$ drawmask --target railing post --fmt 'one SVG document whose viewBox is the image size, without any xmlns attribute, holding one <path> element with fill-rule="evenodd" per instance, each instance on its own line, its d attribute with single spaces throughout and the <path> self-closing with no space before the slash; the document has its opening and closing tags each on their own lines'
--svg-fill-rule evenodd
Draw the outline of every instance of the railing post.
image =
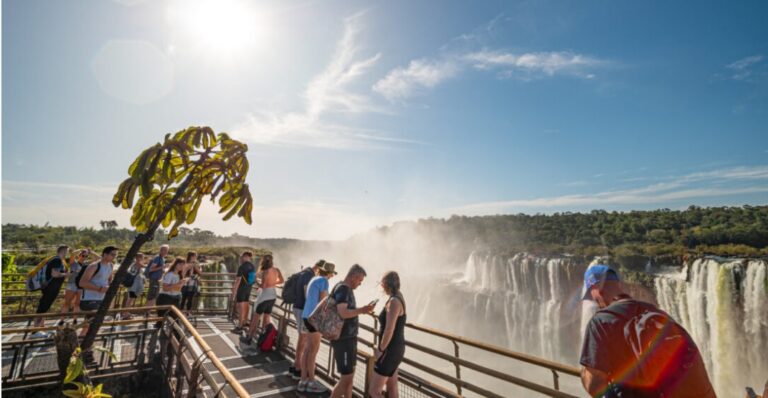
<svg viewBox="0 0 768 398">
<path fill-rule="evenodd" d="M 370 388 L 370 384 L 375 364 L 375 355 L 366 357 L 366 368 L 364 385 L 364 389 L 363 396 L 367 397 L 369 396 L 368 392 Z"/>
<path fill-rule="evenodd" d="M 455 361 L 456 376 L 457 380 L 461 381 L 461 368 L 459 363 Z M 455 358 L 458 359 L 460 358 L 459 347 L 458 343 L 456 341 L 452 341 L 454 345 L 455 351 Z M 457 391 L 457 395 L 462 395 L 462 387 L 461 383 L 456 383 Z"/>
<path fill-rule="evenodd" d="M 559 376 L 556 370 L 552 369 L 554 387 L 555 390 L 559 390 Z"/>
</svg>

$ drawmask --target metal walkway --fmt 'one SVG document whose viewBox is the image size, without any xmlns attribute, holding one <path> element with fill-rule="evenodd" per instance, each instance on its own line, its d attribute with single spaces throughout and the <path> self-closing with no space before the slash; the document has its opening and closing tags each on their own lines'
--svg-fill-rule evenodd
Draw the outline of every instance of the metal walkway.
<svg viewBox="0 0 768 398">
<path fill-rule="evenodd" d="M 94 381 L 104 378 L 161 371 L 170 395 L 176 397 L 322 397 L 330 394 L 309 394 L 296 391 L 297 384 L 287 372 L 295 352 L 297 338 L 296 323 L 286 306 L 275 305 L 271 320 L 278 330 L 278 351 L 262 354 L 240 346 L 238 335 L 233 334 L 231 293 L 232 274 L 204 274 L 203 288 L 188 319 L 174 306 L 163 319 L 156 316 L 156 308 L 113 308 L 95 343 L 115 353 L 115 358 L 96 352 L 98 366 L 89 373 Z M 581 390 L 570 389 L 578 380 L 579 370 L 570 366 L 515 352 L 414 324 L 407 324 L 407 352 L 399 373 L 399 394 L 403 397 L 429 397 L 436 398 L 469 396 L 476 397 L 545 396 L 567 398 L 581 396 Z M 46 318 L 44 330 L 54 330 L 60 314 L 26 314 L 29 305 L 37 300 L 34 293 L 17 295 L 17 302 L 4 297 L 4 304 L 19 304 L 14 308 L 15 315 L 4 315 L 2 322 L 2 392 L 18 391 L 33 386 L 56 385 L 58 371 L 53 339 L 31 339 L 31 333 L 40 329 L 30 327 L 36 317 Z M 373 366 L 372 347 L 378 342 L 377 321 L 374 317 L 361 318 L 356 371 L 354 377 L 354 396 L 364 397 Z M 332 361 L 333 353 L 329 342 L 323 340 L 317 358 L 317 378 L 327 386 L 333 386 L 339 377 Z M 134 312 L 133 320 L 121 320 L 120 314 Z M 72 313 L 82 323 L 86 313 Z M 513 364 L 518 371 L 502 367 L 498 364 Z"/>
</svg>

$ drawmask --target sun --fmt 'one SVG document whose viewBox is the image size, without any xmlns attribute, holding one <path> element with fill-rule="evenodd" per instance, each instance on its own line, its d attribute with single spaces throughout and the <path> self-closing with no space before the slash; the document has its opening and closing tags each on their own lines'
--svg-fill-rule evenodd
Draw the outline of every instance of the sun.
<svg viewBox="0 0 768 398">
<path fill-rule="evenodd" d="M 174 47 L 199 50 L 215 56 L 241 56 L 245 53 L 257 50 L 266 43 L 267 19 L 254 7 L 254 3 L 241 0 L 178 0 L 169 7 L 169 19 L 174 32 L 175 42 Z"/>
</svg>

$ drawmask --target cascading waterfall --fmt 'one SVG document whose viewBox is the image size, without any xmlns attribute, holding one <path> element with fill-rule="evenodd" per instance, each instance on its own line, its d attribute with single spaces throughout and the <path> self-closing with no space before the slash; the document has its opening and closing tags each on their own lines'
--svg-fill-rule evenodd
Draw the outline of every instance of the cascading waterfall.
<svg viewBox="0 0 768 398">
<path fill-rule="evenodd" d="M 574 306 L 578 304 L 576 298 L 583 267 L 578 270 L 563 258 L 541 258 L 522 253 L 506 259 L 500 256 L 472 253 L 467 261 L 464 276 L 455 282 L 474 294 L 468 313 L 482 313 L 483 320 L 492 324 L 503 318 L 506 329 L 504 345 L 512 349 L 568 363 L 576 363 L 578 348 L 568 341 L 580 342 L 579 331 L 574 325 L 579 323 L 578 311 L 564 310 L 567 305 Z"/>
<path fill-rule="evenodd" d="M 724 397 L 735 396 L 743 390 L 745 386 L 762 387 L 768 377 L 768 265 L 763 260 L 728 260 L 713 258 L 697 259 L 678 274 L 658 276 L 655 281 L 659 305 L 685 327 L 696 342 L 701 352 L 712 381 L 719 395 Z"/>
</svg>

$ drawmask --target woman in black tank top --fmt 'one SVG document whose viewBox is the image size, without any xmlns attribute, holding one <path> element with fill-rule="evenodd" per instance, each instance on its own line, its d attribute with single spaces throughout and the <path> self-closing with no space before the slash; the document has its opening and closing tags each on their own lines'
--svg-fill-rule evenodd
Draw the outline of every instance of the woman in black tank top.
<svg viewBox="0 0 768 398">
<path fill-rule="evenodd" d="M 404 331 L 406 320 L 405 302 L 401 292 L 399 275 L 395 271 L 390 271 L 381 279 L 381 285 L 389 298 L 383 310 L 379 315 L 380 331 L 379 343 L 375 350 L 376 359 L 373 376 L 370 384 L 369 393 L 372 398 L 384 398 L 383 392 L 386 386 L 387 398 L 398 398 L 398 368 L 403 359 L 405 351 L 405 340 Z"/>
</svg>

